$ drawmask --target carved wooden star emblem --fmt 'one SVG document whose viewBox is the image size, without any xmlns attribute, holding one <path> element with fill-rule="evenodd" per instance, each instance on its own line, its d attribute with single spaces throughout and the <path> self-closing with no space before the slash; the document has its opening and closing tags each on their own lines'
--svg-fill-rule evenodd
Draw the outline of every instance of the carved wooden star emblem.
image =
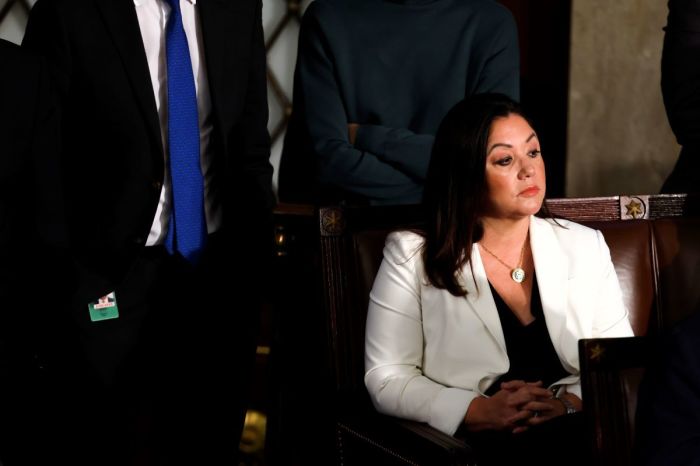
<svg viewBox="0 0 700 466">
<path fill-rule="evenodd" d="M 337 209 L 330 209 L 323 213 L 323 216 L 321 220 L 323 228 L 326 234 L 333 235 L 341 235 L 345 227 L 345 221 L 342 213 Z"/>
<path fill-rule="evenodd" d="M 632 199 L 626 206 L 626 215 L 630 216 L 635 219 L 642 217 L 644 215 L 643 206 L 641 202 Z"/>
<path fill-rule="evenodd" d="M 590 359 L 596 361 L 600 361 L 604 355 L 605 351 L 604 347 L 603 349 L 599 344 L 596 344 L 595 346 L 590 349 Z"/>
</svg>

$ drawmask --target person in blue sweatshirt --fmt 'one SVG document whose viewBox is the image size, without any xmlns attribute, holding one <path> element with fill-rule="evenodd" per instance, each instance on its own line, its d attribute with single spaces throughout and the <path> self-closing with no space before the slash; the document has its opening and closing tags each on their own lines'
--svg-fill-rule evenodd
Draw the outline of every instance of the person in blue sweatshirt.
<svg viewBox="0 0 700 466">
<path fill-rule="evenodd" d="M 302 20 L 294 86 L 294 107 L 285 140 L 279 175 L 279 198 L 284 202 L 328 204 L 333 203 L 368 205 L 408 204 L 420 202 L 435 133 L 440 121 L 452 106 L 467 95 L 497 91 L 519 101 L 519 55 L 516 26 L 510 11 L 493 0 L 317 0 L 308 7 Z"/>
</svg>

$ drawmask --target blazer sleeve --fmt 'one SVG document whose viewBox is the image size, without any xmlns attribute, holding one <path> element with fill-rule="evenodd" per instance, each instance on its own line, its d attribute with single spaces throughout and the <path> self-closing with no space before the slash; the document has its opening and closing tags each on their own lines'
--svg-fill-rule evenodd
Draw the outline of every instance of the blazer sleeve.
<svg viewBox="0 0 700 466">
<path fill-rule="evenodd" d="M 375 153 L 355 147 L 349 141 L 348 126 L 349 122 L 342 99 L 330 48 L 326 40 L 318 11 L 323 6 L 313 2 L 303 17 L 299 40 L 297 71 L 295 77 L 295 104 L 304 108 L 306 129 L 310 138 L 320 184 L 341 188 L 347 191 L 377 200 L 398 198 L 420 189 L 420 183 L 412 177 L 382 160 Z"/>
<path fill-rule="evenodd" d="M 401 234 L 393 234 L 388 239 L 384 251 L 384 257 L 370 295 L 366 332 L 365 353 L 365 383 L 375 407 L 381 413 L 426 423 L 452 436 L 463 420 L 470 403 L 478 394 L 469 390 L 444 386 L 422 374 L 423 339 L 421 299 L 420 241 L 407 238 Z"/>
</svg>

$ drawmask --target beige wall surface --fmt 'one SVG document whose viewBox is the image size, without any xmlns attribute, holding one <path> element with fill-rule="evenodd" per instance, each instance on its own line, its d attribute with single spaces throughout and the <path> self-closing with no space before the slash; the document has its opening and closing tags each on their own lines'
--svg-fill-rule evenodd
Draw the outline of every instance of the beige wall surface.
<svg viewBox="0 0 700 466">
<path fill-rule="evenodd" d="M 573 0 L 567 162 L 567 196 L 573 197 L 624 194 L 639 194 L 656 193 L 675 162 L 679 149 L 667 121 L 660 90 L 660 63 L 667 8 L 665 0 Z"/>
</svg>

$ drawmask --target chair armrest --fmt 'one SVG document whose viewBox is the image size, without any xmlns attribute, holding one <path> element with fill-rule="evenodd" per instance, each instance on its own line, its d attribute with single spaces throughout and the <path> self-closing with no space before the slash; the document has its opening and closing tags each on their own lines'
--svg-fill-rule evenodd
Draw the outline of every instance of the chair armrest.
<svg viewBox="0 0 700 466">
<path fill-rule="evenodd" d="M 339 416 L 336 423 L 336 433 L 342 464 L 355 464 L 355 459 L 358 459 L 357 464 L 380 464 L 443 465 L 466 466 L 475 464 L 471 448 L 462 441 L 441 432 L 426 424 L 382 415 L 364 408 L 359 412 Z"/>
<path fill-rule="evenodd" d="M 590 440 L 591 464 L 603 466 L 632 464 L 631 452 L 633 444 L 638 390 L 646 368 L 652 360 L 654 348 L 654 341 L 648 337 L 622 337 L 612 338 L 579 339 L 579 353 L 581 373 L 581 380 L 587 436 Z"/>
</svg>

